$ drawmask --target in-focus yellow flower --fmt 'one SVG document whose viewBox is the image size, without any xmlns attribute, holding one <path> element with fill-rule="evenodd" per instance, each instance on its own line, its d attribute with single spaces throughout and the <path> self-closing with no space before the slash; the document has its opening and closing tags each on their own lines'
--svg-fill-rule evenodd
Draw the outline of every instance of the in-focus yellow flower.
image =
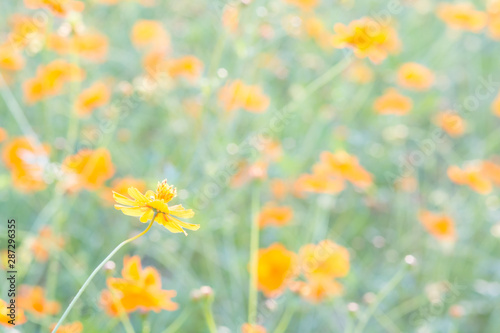
<svg viewBox="0 0 500 333">
<path fill-rule="evenodd" d="M 181 205 L 169 206 L 168 203 L 175 197 L 177 192 L 175 187 L 168 185 L 167 180 L 158 183 L 156 192 L 149 190 L 144 194 L 132 186 L 128 189 L 128 193 L 134 200 L 113 191 L 113 196 L 118 205 L 115 205 L 115 208 L 122 211 L 125 215 L 134 216 L 140 216 L 140 222 L 145 223 L 153 218 L 156 212 L 155 221 L 164 226 L 172 233 L 181 233 L 187 234 L 183 228 L 191 230 L 198 230 L 200 226 L 197 224 L 192 224 L 184 222 L 175 217 L 186 218 L 192 218 L 194 215 L 194 211 L 190 209 L 186 209 Z"/>
</svg>

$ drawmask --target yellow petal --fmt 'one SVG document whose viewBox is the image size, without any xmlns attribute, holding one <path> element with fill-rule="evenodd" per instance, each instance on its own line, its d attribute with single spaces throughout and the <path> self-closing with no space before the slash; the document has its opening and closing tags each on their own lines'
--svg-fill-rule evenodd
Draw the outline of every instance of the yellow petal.
<svg viewBox="0 0 500 333">
<path fill-rule="evenodd" d="M 194 216 L 195 214 L 193 210 L 191 209 L 186 209 L 180 205 L 177 205 L 169 207 L 169 210 L 171 214 L 172 215 L 183 218 L 190 218 Z"/>
<path fill-rule="evenodd" d="M 128 194 L 133 198 L 138 201 L 143 202 L 147 202 L 147 199 L 140 191 L 133 187 L 130 187 L 128 190 Z"/>
<path fill-rule="evenodd" d="M 131 199 L 116 192 L 112 191 L 113 192 L 113 196 L 116 202 L 123 205 L 134 206 L 136 205 L 136 201 L 132 200 Z"/>
<path fill-rule="evenodd" d="M 144 223 L 152 219 L 152 218 L 154 214 L 154 213 L 153 209 L 151 209 L 145 213 L 141 216 L 140 221 Z"/>
<path fill-rule="evenodd" d="M 185 228 L 189 230 L 197 230 L 201 227 L 200 226 L 199 224 L 193 224 L 184 222 L 174 217 L 170 216 L 168 216 L 168 220 L 180 226 L 180 227 Z"/>
<path fill-rule="evenodd" d="M 146 207 L 129 207 L 117 205 L 115 205 L 115 208 L 121 210 L 125 215 L 132 216 L 140 216 L 144 214 L 150 208 Z"/>
</svg>

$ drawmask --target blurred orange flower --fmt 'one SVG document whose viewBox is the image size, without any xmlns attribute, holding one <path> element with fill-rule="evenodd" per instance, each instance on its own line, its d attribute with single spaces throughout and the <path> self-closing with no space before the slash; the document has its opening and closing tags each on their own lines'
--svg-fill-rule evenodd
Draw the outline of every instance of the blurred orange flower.
<svg viewBox="0 0 500 333">
<path fill-rule="evenodd" d="M 483 174 L 495 184 L 495 185 L 500 186 L 500 164 L 495 163 L 491 161 L 484 161 L 481 166 Z"/>
<path fill-rule="evenodd" d="M 144 180 L 134 178 L 129 176 L 129 177 L 120 178 L 113 180 L 112 185 L 111 183 L 111 188 L 105 188 L 101 194 L 103 198 L 110 202 L 114 203 L 113 192 L 115 192 L 123 195 L 128 193 L 128 188 L 133 187 L 139 190 L 141 193 L 146 191 L 146 184 Z"/>
<path fill-rule="evenodd" d="M 85 73 L 81 68 L 62 59 L 58 59 L 53 61 L 45 66 L 39 66 L 37 74 L 34 78 L 25 81 L 23 88 L 26 101 L 31 104 L 36 102 L 46 97 L 57 95 L 61 92 L 66 82 L 81 81 L 85 78 Z"/>
<path fill-rule="evenodd" d="M 272 179 L 270 183 L 272 195 L 277 200 L 282 200 L 285 198 L 289 191 L 289 184 L 285 181 L 281 179 Z"/>
<path fill-rule="evenodd" d="M 110 90 L 106 84 L 100 81 L 98 81 L 88 88 L 82 91 L 75 102 L 75 106 L 74 106 L 76 113 L 80 116 L 87 116 L 91 114 L 95 109 L 105 105 L 109 103 L 111 93 Z"/>
<path fill-rule="evenodd" d="M 309 192 L 329 194 L 335 194 L 341 192 L 344 188 L 344 182 L 342 178 L 336 177 L 330 177 L 326 175 L 310 174 L 304 174 L 299 177 L 296 181 L 294 185 L 295 191 L 299 193 L 305 192 Z"/>
<path fill-rule="evenodd" d="M 466 185 L 470 187 L 477 192 L 481 194 L 486 194 L 490 193 L 492 189 L 492 185 L 490 181 L 486 176 L 483 169 L 479 166 L 473 165 L 468 167 L 463 170 L 456 166 L 452 166 L 448 168 L 447 172 L 448 176 L 454 183 L 462 185 Z"/>
<path fill-rule="evenodd" d="M 153 311 L 160 312 L 161 310 L 174 311 L 178 308 L 177 304 L 170 299 L 176 296 L 175 290 L 162 290 L 161 279 L 160 275 L 156 269 L 150 266 L 142 268 L 140 256 L 124 257 L 124 266 L 122 272 L 122 278 L 108 278 L 107 283 L 109 290 L 102 291 L 101 298 L 101 304 L 109 315 L 116 316 L 123 310 L 127 313 L 139 310 L 143 312 Z"/>
<path fill-rule="evenodd" d="M 103 34 L 99 32 L 86 32 L 70 37 L 64 37 L 53 34 L 48 36 L 47 43 L 48 48 L 62 55 L 66 54 L 75 53 L 87 60 L 97 62 L 103 62 L 106 58 L 109 46 L 108 38 Z"/>
<path fill-rule="evenodd" d="M 294 275 L 296 266 L 296 254 L 287 250 L 281 243 L 275 243 L 265 249 L 259 249 L 258 254 L 258 288 L 263 292 L 266 297 L 276 297 L 283 291 L 287 283 Z"/>
<path fill-rule="evenodd" d="M 338 177 L 346 179 L 354 185 L 361 188 L 365 188 L 369 186 L 373 183 L 373 176 L 363 168 L 356 157 L 351 155 L 344 151 L 339 151 L 335 153 L 327 152 L 321 153 L 320 159 L 320 163 L 316 164 L 313 168 L 314 173 L 319 175 L 324 174 L 333 177 Z"/>
<path fill-rule="evenodd" d="M 413 106 L 412 99 L 401 94 L 394 88 L 390 88 L 385 91 L 383 95 L 377 98 L 374 102 L 374 106 L 375 111 L 379 114 L 383 114 L 404 115 L 410 112 Z"/>
<path fill-rule="evenodd" d="M 419 214 L 419 219 L 428 232 L 439 240 L 442 241 L 455 241 L 456 237 L 455 224 L 452 218 L 446 215 L 442 214 L 438 214 L 428 211 L 421 211 Z"/>
<path fill-rule="evenodd" d="M 491 0 L 487 2 L 488 25 L 489 33 L 492 38 L 498 40 L 500 39 L 500 0 Z"/>
<path fill-rule="evenodd" d="M 267 331 L 262 325 L 252 324 L 246 323 L 242 325 L 241 330 L 242 333 L 266 333 Z"/>
<path fill-rule="evenodd" d="M 46 315 L 54 315 L 58 313 L 60 309 L 59 303 L 55 301 L 49 301 L 45 299 L 44 292 L 43 288 L 39 286 L 30 286 L 24 285 L 20 287 L 18 299 L 19 307 L 28 312 L 39 317 Z"/>
<path fill-rule="evenodd" d="M 85 6 L 83 2 L 74 0 L 24 0 L 25 6 L 30 9 L 34 9 L 45 8 L 50 10 L 54 15 L 63 17 L 72 11 L 79 12 L 83 11 Z"/>
<path fill-rule="evenodd" d="M 8 134 L 6 130 L 4 128 L 0 127 L 0 143 L 8 139 Z"/>
<path fill-rule="evenodd" d="M 398 84 L 404 88 L 420 91 L 428 90 L 434 82 L 434 74 L 431 70 L 424 66 L 420 64 L 412 62 L 408 62 L 399 67 L 398 74 Z"/>
<path fill-rule="evenodd" d="M 38 237 L 34 239 L 30 246 L 30 249 L 34 256 L 37 261 L 41 262 L 45 262 L 47 261 L 52 250 L 58 250 L 63 248 L 65 243 L 64 239 L 62 237 L 54 235 L 51 230 L 49 226 L 44 226 L 40 231 Z"/>
<path fill-rule="evenodd" d="M 267 176 L 268 162 L 263 160 L 259 160 L 251 164 L 245 161 L 241 162 L 238 166 L 238 170 L 233 176 L 230 181 L 230 186 L 235 188 L 240 187 L 246 184 L 250 181 L 256 179 L 265 179 Z"/>
<path fill-rule="evenodd" d="M 496 116 L 500 117 L 500 93 L 499 93 L 493 102 L 492 106 L 491 107 L 493 112 Z"/>
<path fill-rule="evenodd" d="M 199 230 L 200 224 L 192 224 L 184 222 L 175 217 L 186 218 L 192 218 L 195 214 L 192 209 L 186 209 L 181 205 L 169 206 L 167 203 L 171 201 L 177 194 L 176 188 L 168 184 L 166 179 L 161 182 L 158 183 L 156 192 L 149 190 L 144 195 L 132 186 L 128 189 L 128 193 L 134 200 L 113 191 L 114 200 L 118 203 L 115 208 L 122 211 L 126 215 L 140 217 L 140 222 L 145 223 L 152 219 L 155 213 L 158 212 L 155 221 L 162 225 L 172 233 L 183 233 L 187 236 L 186 232 L 183 228 L 190 230 Z"/>
<path fill-rule="evenodd" d="M 14 44 L 10 43 L 0 44 L 0 70 L 13 71 L 18 71 L 24 68 L 25 62 L 20 51 Z"/>
<path fill-rule="evenodd" d="M 320 2 L 320 0 L 285 0 L 285 2 L 296 6 L 303 10 L 311 10 L 318 6 Z"/>
<path fill-rule="evenodd" d="M 332 48 L 331 38 L 331 34 L 326 28 L 322 20 L 315 16 L 306 16 L 303 20 L 304 29 L 308 36 L 315 40 L 318 45 L 325 49 L 329 49 Z"/>
<path fill-rule="evenodd" d="M 466 121 L 455 112 L 451 110 L 447 111 L 441 112 L 435 117 L 435 123 L 445 131 L 452 137 L 458 137 L 464 134 L 466 127 Z"/>
<path fill-rule="evenodd" d="M 478 32 L 484 28 L 487 23 L 487 16 L 484 12 L 476 10 L 472 3 L 465 2 L 455 3 L 456 4 L 448 3 L 442 3 L 437 6 L 437 16 L 442 20 L 450 27 L 454 29 L 466 30 L 474 32 Z"/>
<path fill-rule="evenodd" d="M 66 157 L 63 163 L 62 169 L 66 173 L 64 186 L 71 191 L 78 191 L 82 189 L 93 190 L 97 189 L 102 186 L 104 182 L 112 177 L 115 171 L 114 165 L 111 160 L 111 156 L 108 150 L 104 148 L 99 148 L 95 150 L 87 149 L 83 149 L 76 154 Z"/>
<path fill-rule="evenodd" d="M 12 322 L 13 318 L 9 317 L 10 311 L 8 308 L 9 304 L 1 299 L 0 300 L 0 325 L 5 326 L 3 327 L 11 328 L 13 327 Z M 24 324 L 26 322 L 26 318 L 24 314 L 24 311 L 18 307 L 16 306 L 15 313 L 14 322 L 16 326 Z"/>
<path fill-rule="evenodd" d="M 63 325 L 61 325 L 55 333 L 78 333 L 83 332 L 83 325 L 81 322 L 77 321 L 69 324 Z M 55 328 L 56 324 L 53 324 L 50 329 L 52 330 Z"/>
<path fill-rule="evenodd" d="M 28 16 L 19 14 L 15 14 L 10 17 L 9 22 L 12 28 L 12 30 L 9 35 L 8 40 L 12 42 L 14 46 L 20 48 L 25 47 L 33 41 L 43 41 L 46 27 L 46 22 L 44 21 L 38 20 L 33 17 Z"/>
<path fill-rule="evenodd" d="M 346 78 L 350 81 L 360 84 L 364 84 L 368 83 L 372 81 L 374 76 L 372 69 L 361 61 L 355 61 L 346 69 L 345 74 Z"/>
<path fill-rule="evenodd" d="M 227 84 L 220 90 L 218 98 L 220 103 L 221 103 L 226 111 L 233 111 L 241 108 L 249 112 L 260 113 L 264 112 L 269 107 L 270 103 L 269 97 L 265 95 L 260 87 L 256 85 L 247 85 L 240 80 L 236 80 Z"/>
<path fill-rule="evenodd" d="M 5 144 L 2 153 L 3 160 L 6 166 L 11 172 L 11 176 L 15 187 L 22 191 L 28 192 L 39 191 L 45 189 L 46 184 L 43 178 L 44 168 L 48 161 L 48 156 L 51 148 L 47 145 L 38 146 L 35 142 L 26 137 L 17 137 Z"/>
<path fill-rule="evenodd" d="M 239 11 L 238 7 L 233 4 L 226 4 L 223 9 L 222 16 L 222 24 L 225 29 L 231 33 L 235 33 L 237 31 L 239 23 Z"/>
<path fill-rule="evenodd" d="M 259 222 L 259 227 L 261 228 L 269 226 L 283 226 L 288 224 L 292 220 L 293 216 L 293 211 L 291 207 L 287 206 L 277 206 L 271 203 L 269 203 L 263 208 L 259 214 L 258 218 Z"/>
<path fill-rule="evenodd" d="M 366 17 L 350 22 L 348 26 L 341 23 L 335 24 L 334 28 L 335 34 L 332 38 L 333 46 L 337 48 L 349 48 L 353 49 L 355 55 L 360 58 L 368 57 L 372 62 L 377 64 L 381 62 L 390 54 L 398 52 L 400 48 L 400 42 L 395 29 L 388 25 L 383 25 L 368 17 Z"/>
<path fill-rule="evenodd" d="M 343 289 L 342 285 L 338 282 L 332 279 L 313 279 L 306 281 L 296 281 L 291 284 L 290 289 L 294 292 L 298 294 L 303 298 L 312 303 L 318 303 L 328 298 L 342 294 Z"/>
<path fill-rule="evenodd" d="M 167 31 L 162 26 L 161 22 L 152 20 L 138 20 L 133 26 L 131 34 L 131 38 L 133 45 L 137 48 L 153 47 L 156 49 L 167 50 L 170 46 L 170 37 Z"/>
<path fill-rule="evenodd" d="M 346 276 L 350 270 L 349 257 L 349 253 L 347 249 L 329 240 L 323 240 L 316 245 L 314 244 L 308 244 L 303 246 L 299 251 L 301 272 L 302 271 L 308 279 L 332 279 Z"/>
<path fill-rule="evenodd" d="M 192 82 L 196 81 L 201 77 L 203 69 L 203 63 L 197 57 L 190 55 L 175 59 L 169 59 L 165 61 L 165 65 L 167 73 L 173 78 L 183 77 L 187 79 Z"/>
</svg>

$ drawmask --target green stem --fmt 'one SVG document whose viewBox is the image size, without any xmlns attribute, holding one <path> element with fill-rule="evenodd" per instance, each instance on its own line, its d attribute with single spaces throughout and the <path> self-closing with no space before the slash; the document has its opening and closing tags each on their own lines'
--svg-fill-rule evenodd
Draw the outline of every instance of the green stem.
<svg viewBox="0 0 500 333">
<path fill-rule="evenodd" d="M 250 247 L 250 275 L 249 292 L 248 315 L 248 324 L 254 324 L 256 319 L 257 309 L 257 303 L 258 293 L 257 289 L 258 261 L 259 235 L 258 215 L 259 207 L 259 188 L 257 187 L 254 192 L 252 200 L 252 219 L 251 224 Z"/>
<path fill-rule="evenodd" d="M 56 325 L 52 331 L 52 333 L 55 333 L 59 327 L 65 319 L 81 295 L 83 293 L 94 277 L 102 268 L 105 264 L 107 262 L 125 245 L 139 238 L 148 232 L 150 228 L 151 228 L 158 213 L 156 210 L 150 223 L 144 231 L 137 235 L 126 240 L 121 243 L 101 262 L 89 276 L 69 305 Z"/>
<path fill-rule="evenodd" d="M 406 271 L 406 267 L 404 265 L 381 290 L 376 297 L 375 301 L 373 302 L 361 318 L 354 332 L 359 333 L 363 332 L 370 319 L 375 312 L 382 301 L 399 283 L 405 275 Z"/>
<path fill-rule="evenodd" d="M 293 316 L 295 308 L 293 308 L 290 306 L 288 306 L 283 315 L 275 330 L 274 329 L 274 333 L 284 333 L 288 327 L 291 320 Z"/>
<path fill-rule="evenodd" d="M 178 332 L 180 328 L 187 319 L 188 318 L 190 313 L 190 309 L 186 307 L 181 314 L 177 317 L 175 321 L 174 320 L 170 326 L 163 332 L 166 333 L 173 333 Z"/>
<path fill-rule="evenodd" d="M 217 333 L 217 330 L 215 322 L 213 315 L 212 308 L 213 299 L 214 298 L 210 297 L 205 302 L 203 309 L 203 313 L 210 333 Z"/>
</svg>

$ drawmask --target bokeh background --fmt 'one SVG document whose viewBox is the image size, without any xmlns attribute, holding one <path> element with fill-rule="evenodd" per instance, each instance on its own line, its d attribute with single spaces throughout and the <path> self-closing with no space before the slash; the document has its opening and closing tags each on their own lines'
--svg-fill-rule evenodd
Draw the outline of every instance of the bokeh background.
<svg viewBox="0 0 500 333">
<path fill-rule="evenodd" d="M 7 219 L 16 219 L 16 256 L 18 303 L 25 316 L 23 325 L 10 326 L 2 316 L 2 331 L 48 333 L 92 270 L 122 241 L 137 234 L 147 226 L 113 208 L 111 189 L 125 195 L 130 185 L 144 192 L 164 179 L 179 189 L 173 203 L 195 210 L 189 222 L 200 224 L 200 230 L 173 234 L 157 223 L 146 235 L 121 249 L 91 283 L 65 321 L 67 332 L 497 332 L 500 325 L 500 158 L 500 73 L 500 5 L 498 1 L 444 2 L 425 0 L 392 1 L 260 0 L 230 1 L 98 0 L 29 0 L 0 2 L 0 150 L 0 192 L 2 268 L 7 271 Z M 110 277 L 122 278 L 123 259 L 128 256 L 139 256 L 143 267 L 152 266 L 160 274 L 162 290 L 176 290 L 177 310 L 152 311 L 147 305 L 113 316 L 102 297 Z M 7 302 L 8 282 L 2 278 L 1 299 Z"/>
</svg>

